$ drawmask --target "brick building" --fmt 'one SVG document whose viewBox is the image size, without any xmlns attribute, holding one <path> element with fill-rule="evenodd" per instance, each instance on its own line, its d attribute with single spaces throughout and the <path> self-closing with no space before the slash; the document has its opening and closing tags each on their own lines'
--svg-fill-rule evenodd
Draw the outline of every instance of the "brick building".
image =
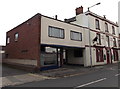
<svg viewBox="0 0 120 89">
<path fill-rule="evenodd" d="M 87 12 L 83 12 L 83 7 L 81 7 L 76 9 L 76 16 L 72 18 L 68 19 L 64 21 L 58 20 L 57 18 L 53 18 L 49 17 L 39 14 L 39 13 L 34 16 L 16 27 L 11 30 L 7 32 L 6 43 L 6 58 L 7 56 L 6 62 L 10 62 L 22 64 L 27 65 L 33 65 L 37 67 L 38 69 L 43 70 L 60 67 L 65 64 L 74 64 L 86 66 L 91 66 L 107 64 L 112 63 L 116 63 L 118 60 L 118 42 L 115 40 L 118 40 L 118 25 L 110 21 L 105 18 L 88 11 Z M 92 59 L 89 58 L 92 53 Z M 93 24 L 87 24 L 91 22 Z M 107 27 L 108 24 L 109 28 L 108 30 Z M 112 33 L 114 29 L 115 33 Z M 103 29 L 98 29 L 99 27 Z M 111 57 L 114 56 L 114 59 Z M 106 28 L 107 30 L 105 30 L 105 26 Z M 89 21 L 88 19 L 89 16 Z"/>
</svg>

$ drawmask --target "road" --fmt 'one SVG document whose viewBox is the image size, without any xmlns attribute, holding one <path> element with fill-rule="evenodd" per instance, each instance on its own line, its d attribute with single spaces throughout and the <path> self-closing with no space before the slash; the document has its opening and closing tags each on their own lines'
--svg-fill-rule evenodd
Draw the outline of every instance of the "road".
<svg viewBox="0 0 120 89">
<path fill-rule="evenodd" d="M 120 72 L 117 71 L 120 71 L 120 69 L 117 67 L 119 66 L 113 65 L 112 66 L 106 67 L 102 69 L 101 69 L 98 71 L 96 71 L 82 75 L 79 75 L 70 77 L 55 79 L 46 80 L 35 82 L 28 83 L 15 86 L 13 87 L 74 87 L 74 89 L 79 89 L 81 87 L 118 87 L 119 82 L 118 79 L 120 79 L 120 78 L 117 78 L 120 76 Z"/>
</svg>

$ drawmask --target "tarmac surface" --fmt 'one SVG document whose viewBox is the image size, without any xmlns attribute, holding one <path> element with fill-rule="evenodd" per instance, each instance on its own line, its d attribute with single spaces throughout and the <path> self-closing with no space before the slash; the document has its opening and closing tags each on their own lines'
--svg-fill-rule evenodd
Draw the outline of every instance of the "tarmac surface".
<svg viewBox="0 0 120 89">
<path fill-rule="evenodd" d="M 97 66 L 90 68 L 92 67 L 88 67 L 86 68 L 82 66 L 66 65 L 63 66 L 63 67 L 56 69 L 48 70 L 44 71 L 40 71 L 37 73 L 30 73 L 23 71 L 11 68 L 8 68 L 8 69 L 10 71 L 7 71 L 7 70 L 7 68 L 5 68 L 4 67 L 6 67 L 7 66 L 3 66 L 3 67 L 3 69 L 5 69 L 6 69 L 6 70 L 7 72 L 6 72 L 3 70 L 4 72 L 4 74 L 1 78 L 0 76 L 0 81 L 1 79 L 2 83 L 0 83 L 0 86 L 3 87 L 12 85 L 12 86 L 21 84 L 28 83 L 36 81 L 41 81 L 46 80 L 62 78 L 67 77 L 79 75 L 83 75 L 88 73 L 97 71 L 101 70 L 105 68 L 109 68 L 110 66 L 115 65 L 117 66 L 119 64 L 110 64 L 108 65 Z"/>
</svg>

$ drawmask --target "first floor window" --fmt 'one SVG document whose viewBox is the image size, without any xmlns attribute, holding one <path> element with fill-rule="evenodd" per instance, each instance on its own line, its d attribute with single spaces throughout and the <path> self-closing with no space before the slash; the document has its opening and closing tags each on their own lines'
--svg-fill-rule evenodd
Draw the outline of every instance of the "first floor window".
<svg viewBox="0 0 120 89">
<path fill-rule="evenodd" d="M 99 20 L 97 19 L 95 20 L 96 28 L 97 29 L 101 30 L 100 29 L 100 27 Z"/>
<path fill-rule="evenodd" d="M 48 32 L 49 37 L 62 38 L 63 40 L 64 36 L 64 29 L 59 28 L 50 26 L 49 25 Z"/>
<path fill-rule="evenodd" d="M 109 36 L 106 36 L 106 42 L 108 46 L 109 47 L 110 47 L 110 43 Z"/>
<path fill-rule="evenodd" d="M 17 33 L 15 33 L 15 41 L 18 41 L 18 38 L 19 34 Z"/>
<path fill-rule="evenodd" d="M 113 38 L 113 46 L 116 47 L 117 45 L 116 44 L 116 40 L 117 39 Z"/>
<path fill-rule="evenodd" d="M 115 34 L 115 29 L 113 25 L 112 27 L 112 34 L 116 35 Z"/>
<path fill-rule="evenodd" d="M 10 37 L 7 37 L 7 44 L 11 43 L 10 42 Z"/>
<path fill-rule="evenodd" d="M 101 45 L 101 35 L 99 34 L 97 34 L 98 42 L 99 45 Z"/>
<path fill-rule="evenodd" d="M 71 40 L 82 41 L 82 33 L 73 31 L 71 31 L 70 34 Z"/>
<path fill-rule="evenodd" d="M 108 32 L 108 25 L 109 24 L 105 23 L 105 32 Z"/>
</svg>

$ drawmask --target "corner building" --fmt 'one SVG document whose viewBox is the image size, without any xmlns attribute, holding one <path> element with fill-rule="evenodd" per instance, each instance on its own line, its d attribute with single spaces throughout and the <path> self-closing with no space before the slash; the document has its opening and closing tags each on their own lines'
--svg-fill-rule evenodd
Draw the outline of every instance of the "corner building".
<svg viewBox="0 0 120 89">
<path fill-rule="evenodd" d="M 37 67 L 38 69 L 43 70 L 57 68 L 61 67 L 66 64 L 71 64 L 87 66 L 103 65 L 104 64 L 115 63 L 119 60 L 118 51 L 118 25 L 108 20 L 104 17 L 99 16 L 89 11 L 88 11 L 84 13 L 83 11 L 83 7 L 80 7 L 76 9 L 76 16 L 72 18 L 68 19 L 65 19 L 65 21 L 63 21 L 49 17 L 39 14 L 39 13 L 34 16 L 16 27 L 11 30 L 7 32 L 6 43 L 6 62 L 12 62 L 27 65 L 33 65 Z"/>
</svg>

